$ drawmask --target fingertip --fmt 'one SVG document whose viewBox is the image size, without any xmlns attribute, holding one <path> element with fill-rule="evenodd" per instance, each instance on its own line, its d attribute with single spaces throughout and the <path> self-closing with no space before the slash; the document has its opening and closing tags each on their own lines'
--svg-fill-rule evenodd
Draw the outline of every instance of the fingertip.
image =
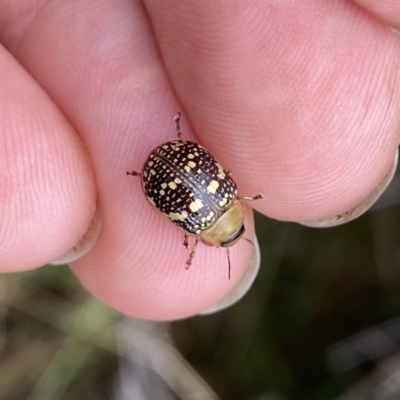
<svg viewBox="0 0 400 400">
<path fill-rule="evenodd" d="M 400 27 L 400 3 L 396 0 L 355 0 L 353 1 L 362 7 L 375 17 L 379 19 L 385 23 L 395 27 Z"/>
<path fill-rule="evenodd" d="M 92 293 L 106 303 L 122 312 L 140 318 L 155 320 L 175 320 L 194 315 L 216 303 L 236 286 L 248 268 L 249 261 L 253 256 L 254 246 L 242 239 L 230 249 L 231 269 L 231 279 L 228 279 L 228 263 L 225 249 L 206 246 L 200 242 L 193 262 L 189 269 L 184 269 L 189 252 L 182 247 L 183 233 L 155 211 L 146 203 L 145 207 L 137 216 L 127 215 L 127 225 L 118 231 L 114 230 L 112 237 L 107 234 L 111 231 L 105 227 L 97 245 L 89 254 L 71 265 L 77 276 Z M 246 237 L 252 240 L 254 233 L 254 223 L 251 209 L 246 207 Z M 190 246 L 194 245 L 190 240 Z"/>
<path fill-rule="evenodd" d="M 400 59 L 399 39 L 381 23 L 350 2 L 308 1 L 294 4 L 285 2 L 271 4 L 261 1 L 227 7 L 223 3 L 205 2 L 179 5 L 161 13 L 156 1 L 149 1 L 149 10 L 163 56 L 172 81 L 202 144 L 217 157 L 224 167 L 231 170 L 242 194 L 262 192 L 267 200 L 253 205 L 257 210 L 276 219 L 295 221 L 319 220 L 348 210 L 369 196 L 388 171 L 400 139 L 400 120 L 398 110 L 400 99 L 398 63 Z M 181 36 L 185 38 L 185 53 L 177 44 Z"/>
<path fill-rule="evenodd" d="M 14 271 L 30 269 L 48 263 L 73 247 L 88 228 L 95 208 L 96 191 L 89 159 L 82 144 L 71 127 L 51 101 L 41 89 L 10 55 L 3 50 L 0 54 L 0 68 L 2 72 L 3 80 L 0 90 L 0 112 L 2 116 L 1 145 L 1 173 L 0 217 L 1 221 L 0 234 L 2 249 L 0 256 L 0 267 L 2 271 Z"/>
</svg>

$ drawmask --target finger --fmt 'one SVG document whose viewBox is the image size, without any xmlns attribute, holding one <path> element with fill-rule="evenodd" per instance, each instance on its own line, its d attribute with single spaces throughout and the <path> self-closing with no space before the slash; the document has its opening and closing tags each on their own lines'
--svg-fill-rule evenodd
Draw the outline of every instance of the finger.
<svg viewBox="0 0 400 400">
<path fill-rule="evenodd" d="M 236 154 L 232 151 L 232 147 L 235 142 L 228 140 L 223 140 L 221 144 L 225 146 L 214 146 L 217 150 L 223 148 L 228 154 L 226 158 L 229 159 L 229 155 L 232 157 L 230 158 L 236 162 L 235 166 L 240 164 L 241 170 L 237 169 L 236 172 L 240 178 L 240 171 L 244 171 L 246 173 L 242 177 L 243 182 L 247 184 L 247 182 L 244 182 L 245 176 L 249 182 L 248 186 L 254 185 L 254 181 L 258 181 L 259 184 L 263 184 L 265 187 L 265 183 L 267 180 L 267 185 L 266 189 L 276 187 L 279 191 L 269 190 L 270 197 L 271 203 L 271 212 L 276 208 L 279 212 L 279 206 L 278 209 L 277 204 L 281 203 L 281 212 L 285 211 L 283 206 L 286 201 L 290 205 L 292 200 L 290 195 L 290 191 L 297 195 L 296 199 L 301 198 L 299 199 L 303 200 L 308 198 L 304 196 L 308 194 L 306 190 L 305 195 L 298 189 L 302 189 L 301 184 L 307 183 L 307 181 L 303 182 L 301 181 L 302 174 L 296 174 L 296 171 L 294 167 L 298 167 L 298 162 L 300 157 L 292 151 L 297 149 L 291 149 L 292 153 L 286 154 L 278 153 L 281 159 L 274 157 L 275 151 L 271 152 L 273 161 L 275 161 L 275 164 L 271 164 L 271 171 L 275 173 L 276 177 L 272 173 L 272 176 L 268 176 L 267 177 L 265 173 L 261 174 L 253 171 L 257 171 L 256 168 L 249 168 L 249 161 L 247 159 L 247 164 Z M 132 294 L 129 298 L 129 289 L 133 288 L 125 282 L 127 286 L 123 285 L 126 290 L 122 291 L 119 298 L 125 307 L 125 308 L 130 308 L 130 312 L 140 312 L 143 307 L 143 302 L 149 301 L 149 296 L 153 302 L 154 299 L 155 303 L 151 310 L 153 317 L 158 312 L 162 312 L 164 306 L 166 305 L 161 304 L 161 300 L 165 302 L 166 297 L 172 300 L 171 305 L 172 313 L 169 309 L 168 313 L 164 313 L 164 316 L 168 314 L 168 316 L 175 315 L 183 315 L 182 313 L 190 310 L 194 310 L 202 304 L 204 305 L 207 300 L 204 299 L 209 299 L 215 298 L 215 293 L 219 290 L 221 294 L 225 293 L 228 286 L 223 287 L 222 285 L 218 285 L 218 281 L 216 286 L 209 290 L 204 292 L 204 296 L 199 302 L 195 300 L 190 303 L 187 301 L 190 297 L 190 290 L 181 292 L 178 297 L 176 291 L 173 290 L 174 288 L 170 283 L 165 285 L 165 282 L 163 287 L 165 290 L 159 292 L 159 296 L 152 297 L 153 293 L 143 293 L 139 285 L 144 282 L 148 282 L 156 284 L 160 284 L 161 281 L 158 282 L 149 280 L 148 277 L 141 274 L 137 280 L 138 287 L 134 286 L 133 289 L 137 289 L 137 292 L 135 292 L 135 298 L 132 297 Z M 101 261 L 100 262 L 101 267 L 108 262 L 108 264 L 117 267 L 120 267 L 118 271 L 121 275 L 121 279 L 131 277 L 136 275 L 134 274 L 128 274 L 130 273 L 124 274 L 123 272 L 126 272 L 123 267 L 126 266 L 122 263 L 126 262 L 127 263 L 131 262 L 135 260 L 134 255 L 136 254 L 133 249 L 139 250 L 143 249 L 143 245 L 146 241 L 143 240 L 143 237 L 139 237 L 137 241 L 131 241 L 132 245 L 132 252 L 130 255 L 132 259 L 126 258 L 123 260 L 119 260 L 113 265 L 112 264 L 113 259 L 114 261 L 113 255 L 118 254 L 118 250 L 124 250 L 123 242 L 121 248 L 115 245 L 118 240 L 122 235 L 111 235 L 108 239 L 99 244 L 111 244 L 112 251 L 107 253 L 109 258 L 101 259 L 101 253 L 95 253 L 94 251 L 92 261 L 97 260 Z M 106 281 L 108 277 L 108 272 L 100 271 L 93 272 L 89 269 L 86 269 L 90 272 L 86 275 L 87 277 L 87 285 L 90 286 L 88 281 L 93 285 L 92 290 L 99 292 L 103 292 L 101 291 L 108 286 Z M 147 104 L 152 104 L 149 110 L 156 111 L 159 116 L 160 114 L 160 119 L 167 117 L 163 115 L 163 111 L 159 104 L 165 104 L 165 102 L 155 98 L 150 96 L 145 99 L 150 100 Z M 258 160 L 260 165 L 263 165 L 264 159 L 266 156 L 261 157 L 261 148 L 256 141 L 257 146 L 250 146 L 250 151 L 246 150 L 253 158 L 254 160 L 254 155 L 256 155 L 255 162 L 253 167 L 257 165 Z M 283 147 L 284 143 L 288 141 L 288 137 L 290 139 L 296 139 L 296 138 L 290 130 L 288 129 L 289 135 L 287 138 L 285 135 L 279 136 L 277 135 L 273 137 L 274 141 L 275 149 L 271 150 L 278 150 Z M 79 89 L 82 87 L 86 90 L 84 94 L 91 93 L 93 90 L 93 86 L 88 86 L 90 87 L 85 86 L 86 80 L 91 83 L 91 79 L 95 76 L 99 79 L 100 77 L 98 69 L 94 68 L 94 71 L 98 74 L 85 76 L 85 78 L 75 86 Z M 213 138 L 217 138 L 217 141 L 219 136 L 215 132 L 216 130 L 220 132 L 226 128 L 225 126 L 221 126 L 219 120 L 217 121 L 211 119 L 211 122 L 214 123 L 213 130 L 209 129 L 204 132 L 209 132 L 214 135 L 207 138 L 210 143 Z M 127 64 L 131 67 L 138 66 L 137 62 L 139 61 L 137 57 L 133 60 L 128 58 L 129 62 L 127 63 L 122 63 L 121 69 L 117 72 L 122 72 L 121 78 L 129 76 L 127 72 Z M 144 129 L 145 126 L 148 127 L 142 116 L 138 114 L 132 116 L 136 118 L 133 124 L 132 122 L 132 127 L 141 129 L 140 128 Z M 124 221 L 121 220 L 116 217 L 111 221 L 107 221 L 109 222 L 108 228 L 117 228 L 123 226 Z M 200 104 L 205 101 L 203 101 L 200 95 L 201 89 L 199 92 L 199 100 L 201 100 L 198 111 L 203 111 L 199 115 L 199 117 L 197 117 L 197 121 L 204 121 L 204 117 L 209 115 L 209 113 L 205 113 Z M 291 213 L 297 218 L 301 217 L 301 213 L 304 213 L 305 207 L 301 208 L 297 207 L 292 211 L 289 207 L 289 213 Z M 160 80 L 157 79 L 157 73 L 153 74 L 155 75 L 147 74 L 147 77 L 151 77 L 148 82 L 152 81 L 154 85 L 153 87 L 158 86 L 162 79 Z M 139 28 L 138 31 L 135 31 L 136 37 L 141 37 L 140 35 L 146 34 L 147 32 L 141 25 L 135 25 Z M 228 130 L 226 131 L 232 133 L 231 137 L 235 139 L 235 133 L 237 138 L 240 138 L 240 136 L 244 130 L 234 130 L 230 131 Z M 116 100 L 121 100 L 121 98 L 114 99 L 112 96 L 108 100 L 115 104 L 119 107 L 127 106 L 124 102 L 121 106 L 121 101 L 113 101 Z M 154 121 L 153 125 L 155 130 L 162 129 L 164 125 L 159 121 Z M 114 206 L 115 213 L 109 213 L 110 217 L 109 218 L 116 216 L 120 212 L 125 210 Z M 97 168 L 101 168 L 100 161 L 106 161 L 107 166 L 113 165 L 110 159 L 103 159 L 98 162 Z M 40 77 L 43 82 L 54 78 L 43 73 Z M 122 117 L 126 115 L 122 112 L 119 116 L 117 113 L 112 116 L 121 121 L 125 121 Z M 156 64 L 154 59 L 146 65 L 153 67 L 151 68 L 149 67 L 152 72 L 155 72 L 153 68 Z M 119 191 L 111 191 L 110 189 L 109 193 L 114 195 L 114 198 L 117 197 L 119 201 L 121 197 L 120 196 L 115 196 L 115 193 L 121 194 L 123 192 Z M 65 76 L 59 76 L 57 77 L 60 82 L 62 89 L 63 80 L 65 77 L 72 78 L 66 74 Z M 89 51 L 94 48 L 98 48 L 101 46 L 93 47 L 88 46 L 89 47 L 85 48 L 86 54 L 92 55 Z M 286 129 L 291 127 L 291 125 L 287 126 L 287 125 L 287 121 L 281 118 L 279 122 L 282 122 L 285 126 Z M 132 149 L 131 156 L 139 154 L 140 156 L 140 152 L 137 152 L 137 149 Z M 249 135 L 246 139 L 245 144 L 249 145 L 252 136 Z M 57 91 L 59 87 L 55 84 L 59 82 L 53 82 L 54 87 L 53 91 Z M 306 151 L 303 155 L 308 156 L 304 159 L 308 160 L 310 157 L 310 153 Z M 273 114 L 273 117 L 279 117 L 279 110 L 275 110 L 275 114 Z M 381 153 L 385 154 L 385 148 L 382 152 L 382 145 L 377 147 Z M 295 179 L 290 181 L 290 174 L 288 173 L 292 173 L 295 172 L 294 175 Z M 108 188 L 113 188 L 113 182 L 110 182 L 111 178 L 110 176 Z M 314 206 L 313 211 L 323 208 L 321 206 L 325 203 L 321 203 L 319 208 Z M 247 129 L 246 133 L 247 132 L 253 132 L 255 127 L 250 126 L 251 129 Z M 240 156 L 240 152 L 246 149 L 245 145 L 240 148 L 238 153 Z M 315 160 L 319 162 L 320 156 L 317 152 Z M 287 166 L 282 160 L 289 160 L 290 162 Z M 108 94 L 113 93 L 110 87 L 107 87 L 108 91 Z M 326 149 L 327 145 L 323 141 L 324 147 L 323 145 L 321 150 Z M 117 301 L 119 300 L 108 298 L 108 301 L 111 302 Z M 252 113 L 248 113 L 246 121 L 249 120 L 248 116 L 253 117 Z M 302 142 L 303 138 L 301 138 L 302 140 L 297 139 L 297 143 L 296 141 L 294 142 L 298 144 Z M 131 39 L 126 45 L 127 47 L 133 43 Z M 264 149 L 269 151 L 265 153 L 270 157 L 269 149 L 264 147 Z M 320 163 L 313 164 L 315 170 L 316 165 L 319 169 Z M 285 178 L 286 176 L 286 182 L 284 178 L 282 183 L 286 183 L 286 186 L 281 184 L 282 177 Z M 108 232 L 113 233 L 117 233 L 112 229 L 108 229 Z M 117 57 L 118 60 L 125 61 L 123 57 Z M 388 146 L 389 150 L 386 150 L 386 154 L 390 152 L 390 142 Z M 63 27 L 68 26 L 68 24 L 57 24 Z M 296 89 L 298 93 L 300 88 L 304 88 L 303 86 L 299 85 L 300 86 Z M 255 137 L 259 139 L 260 135 L 256 130 L 257 134 Z M 325 172 L 330 168 L 329 162 L 326 168 Z M 279 140 L 282 138 L 286 139 L 283 142 L 283 139 L 279 145 Z M 104 192 L 104 200 L 107 195 L 106 191 L 102 191 Z M 285 190 L 285 189 L 289 189 L 289 197 Z M 192 290 L 193 286 L 187 285 L 188 288 Z M 94 111 L 88 109 L 89 115 L 94 115 L 89 111 Z M 134 210 L 140 212 L 142 209 L 138 208 Z M 153 260 L 157 260 L 156 259 L 153 254 L 151 256 Z M 130 14 L 124 14 L 130 16 L 130 19 L 134 17 Z M 101 119 L 97 121 L 99 121 L 99 125 L 102 126 L 101 124 L 102 120 Z M 301 166 L 300 173 L 302 169 L 304 173 L 304 168 L 305 167 Z M 310 203 L 306 202 L 306 206 L 310 207 Z M 277 40 L 277 42 L 281 47 L 282 43 Z M 143 87 L 143 82 L 144 81 L 139 81 L 142 85 L 139 87 Z M 315 128 L 312 123 L 309 123 L 313 129 Z M 108 27 L 106 23 L 101 25 L 102 27 L 104 26 Z M 168 279 L 168 274 L 162 277 Z M 208 288 L 212 282 L 207 282 Z M 192 121 L 196 116 L 196 114 L 193 114 Z M 137 67 L 135 72 L 143 70 L 141 69 L 137 69 Z M 115 75 L 115 71 L 111 71 L 113 76 Z M 171 104 L 173 103 L 174 99 L 171 97 Z M 340 141 L 339 141 L 338 147 L 342 146 Z M 292 181 L 294 184 L 294 188 L 291 187 Z M 257 92 L 255 92 L 255 97 L 257 100 Z M 249 175 L 249 171 L 254 173 L 252 175 Z M 144 277 L 145 279 L 141 281 L 140 277 Z M 290 110 L 289 104 L 287 105 L 289 112 Z M 142 156 L 144 160 L 146 152 Z M 315 177 L 311 174 L 311 178 L 315 179 Z M 320 199 L 325 200 L 324 195 Z M 139 64 L 139 66 L 143 67 L 144 63 L 143 64 Z M 98 81 L 105 82 L 104 80 L 100 79 Z M 147 128 L 145 133 L 150 132 Z M 314 134 L 313 138 L 319 137 Z M 204 78 L 200 75 L 198 76 L 204 80 Z M 171 294 L 172 292 L 174 296 L 167 296 Z M 54 21 L 59 22 L 55 17 Z M 103 86 L 102 89 L 106 89 L 106 86 Z M 107 295 L 104 295 L 103 298 L 107 298 Z M 81 121 L 77 120 L 76 122 L 77 124 Z M 103 185 L 105 189 L 108 185 Z M 154 229 L 157 225 L 152 225 Z M 121 240 L 117 243 L 121 245 Z M 103 247 L 107 250 L 107 245 Z M 108 271 L 108 267 L 103 268 Z M 148 285 L 151 287 L 158 287 L 156 286 Z M 89 32 L 86 28 L 85 33 Z M 156 106 L 154 109 L 151 107 L 155 105 Z M 392 125 L 393 124 L 394 120 L 391 120 Z M 311 146 L 314 143 L 308 143 Z M 310 163 L 309 167 L 310 169 L 312 165 Z M 111 207 L 106 210 L 112 210 Z M 32 47 L 26 46 L 27 49 Z M 133 83 L 138 81 L 132 80 Z M 150 150 L 154 145 L 149 147 Z M 111 38 L 108 34 L 107 38 Z M 94 67 L 98 67 L 97 63 Z M 293 121 L 292 121 L 292 125 L 295 125 Z M 199 122 L 197 122 L 197 126 L 199 126 Z M 205 140 L 207 140 L 206 136 L 204 136 Z M 144 142 L 140 142 L 141 146 Z M 247 177 L 251 176 L 251 180 Z M 97 254 L 98 256 L 96 259 L 95 255 Z M 150 262 L 149 266 L 151 267 L 152 265 Z M 51 90 L 50 85 L 48 90 Z M 141 99 L 145 98 L 142 95 Z M 333 133 L 328 130 L 328 133 Z M 89 145 L 91 140 L 88 140 Z M 337 156 L 335 161 L 338 161 Z M 114 187 L 117 188 L 117 183 Z M 276 209 L 274 214 L 277 214 Z M 76 23 L 74 26 L 76 30 Z M 238 27 L 239 31 L 240 33 L 240 27 Z M 161 85 L 161 87 L 167 87 L 162 85 Z M 314 91 L 318 93 L 317 89 Z M 321 131 L 325 133 L 324 129 Z M 290 133 L 292 133 L 292 137 L 291 138 Z M 224 156 L 222 153 L 221 155 L 223 158 Z M 206 249 L 211 251 L 213 249 Z M 277 32 L 280 34 L 279 29 Z M 46 39 L 44 42 L 47 44 Z M 96 59 L 96 60 L 98 64 L 98 59 Z M 258 76 L 258 73 L 254 75 Z M 249 76 L 255 76 L 250 74 Z M 75 92 L 79 94 L 79 91 Z M 83 102 L 84 105 L 87 102 Z M 307 106 L 307 102 L 304 104 Z M 176 110 L 175 106 L 173 110 Z M 274 120 L 272 117 L 272 123 Z M 105 134 L 104 137 L 108 137 Z M 328 151 L 328 157 L 330 155 Z M 281 157 L 285 155 L 287 157 Z M 282 171 L 285 173 L 282 175 Z M 304 199 L 301 199 L 303 195 Z M 122 236 L 124 239 L 126 236 Z M 132 238 L 134 236 L 128 236 Z M 111 249 L 109 245 L 108 249 Z M 117 286 L 114 284 L 114 288 Z M 182 303 L 186 303 L 183 305 L 182 307 Z M 116 128 L 115 124 L 113 127 Z M 109 147 L 107 150 L 110 151 Z M 289 22 L 294 22 L 290 20 Z M 103 39 L 102 43 L 105 41 Z M 138 54 L 143 54 L 142 52 Z M 125 76 L 123 73 L 125 71 Z M 310 104 L 308 106 L 310 109 Z M 219 110 L 216 108 L 217 112 Z M 96 114 L 96 119 L 98 116 Z M 161 136 L 165 134 L 160 134 Z M 157 145 L 159 142 L 157 140 Z M 334 159 L 335 157 L 330 157 Z M 332 160 L 330 160 L 332 165 Z M 147 294 L 147 299 L 145 298 Z M 104 120 L 107 121 L 107 118 Z M 95 155 L 95 152 L 92 153 Z M 113 66 L 116 64 L 112 64 Z M 71 81 L 71 79 L 67 82 Z M 144 86 L 146 88 L 148 86 Z M 231 106 L 235 106 L 234 104 Z M 233 121 L 236 123 L 237 121 Z M 312 130 L 311 128 L 311 132 L 313 132 Z M 254 141 L 254 137 L 252 140 Z M 306 170 L 305 172 L 307 172 L 307 168 Z M 287 209 L 286 213 L 288 213 Z M 136 264 L 135 268 L 137 268 Z M 84 269 L 82 266 L 82 270 Z M 139 305 L 139 307 L 135 306 Z M 172 24 L 172 17 L 171 22 Z M 87 64 L 91 65 L 90 63 Z M 232 108 L 236 109 L 235 107 Z M 280 199 L 278 198 L 283 197 Z M 296 16 L 297 19 L 297 13 Z M 176 15 L 173 16 L 176 17 Z M 85 59 L 85 57 L 82 58 Z M 140 60 L 143 61 L 143 59 Z M 32 65 L 29 66 L 32 67 Z M 276 97 L 276 91 L 275 94 Z M 396 96 L 393 97 L 396 98 Z M 92 98 L 89 99 L 92 100 Z M 210 103 L 213 104 L 213 102 Z M 68 109 L 68 107 L 65 108 Z M 126 119 L 129 120 L 129 118 Z M 124 126 L 124 124 L 121 125 Z M 257 130 L 260 131 L 260 129 Z M 306 148 L 307 151 L 307 145 Z M 251 167 L 251 161 L 250 166 Z M 310 181 L 310 175 L 309 178 Z M 170 246 L 167 247 L 170 248 Z M 110 286 L 107 287 L 110 288 Z M 83 14 L 78 14 L 81 15 Z M 133 20 L 129 21 L 130 22 Z M 108 21 L 103 21 L 106 22 Z M 52 36 L 55 37 L 57 36 Z M 204 103 L 203 106 L 204 108 Z M 282 114 L 282 109 L 281 112 Z M 293 131 L 293 126 L 292 129 Z M 323 195 L 323 190 L 322 193 Z M 315 203 L 315 198 L 314 201 Z M 110 204 L 111 206 L 111 201 Z M 143 231 L 146 232 L 148 231 Z M 122 273 L 121 272 L 122 269 Z"/>
<path fill-rule="evenodd" d="M 206 308 L 226 294 L 240 279 L 252 255 L 253 247 L 246 241 L 235 246 L 230 253 L 232 266 L 231 279 L 228 281 L 228 264 L 225 250 L 199 245 L 191 267 L 186 272 L 185 264 L 190 254 L 182 249 L 183 234 L 149 205 L 142 192 L 139 181 L 125 175 L 127 170 L 140 170 L 149 152 L 163 142 L 176 138 L 173 117 L 180 106 L 163 67 L 145 11 L 139 3 L 121 0 L 117 2 L 79 1 L 44 6 L 29 27 L 29 32 L 22 32 L 7 41 L 9 48 L 18 47 L 16 55 L 25 67 L 45 89 L 79 132 L 89 152 L 95 172 L 103 218 L 103 228 L 97 244 L 87 256 L 73 264 L 73 269 L 85 285 L 96 295 L 109 304 L 125 312 L 142 318 L 169 319 L 190 315 Z M 253 221 L 250 213 L 246 222 L 246 238 L 253 239 Z M 187 121 L 182 119 L 182 128 L 189 138 L 195 139 Z"/>
<path fill-rule="evenodd" d="M 0 180 L 0 240 L 2 244 L 0 254 L 0 268 L 3 272 L 30 269 L 47 263 L 64 254 L 76 244 L 89 226 L 95 206 L 95 190 L 88 159 L 81 144 L 72 128 L 42 90 L 3 47 L 0 47 L 0 69 L 1 73 L 0 98 L 0 113 L 1 117 L 0 136 L 1 167 Z"/>
<path fill-rule="evenodd" d="M 282 220 L 310 221 L 328 218 L 348 210 L 368 196 L 384 177 L 393 161 L 399 141 L 399 38 L 378 21 L 350 2 L 314 1 L 255 2 L 227 4 L 213 1 L 191 2 L 170 1 L 166 4 L 155 0 L 148 0 L 146 4 L 165 63 L 175 88 L 201 141 L 233 172 L 244 194 L 262 192 L 267 200 L 253 204 L 259 211 Z"/>
<path fill-rule="evenodd" d="M 400 26 L 400 3 L 396 0 L 354 0 L 354 2 L 358 4 L 364 8 L 369 12 L 391 26 L 398 27 Z"/>
</svg>

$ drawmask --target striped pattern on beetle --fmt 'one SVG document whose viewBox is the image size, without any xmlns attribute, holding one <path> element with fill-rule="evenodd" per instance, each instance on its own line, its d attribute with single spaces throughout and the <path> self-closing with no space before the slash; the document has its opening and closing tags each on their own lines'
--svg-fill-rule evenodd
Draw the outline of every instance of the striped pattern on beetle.
<svg viewBox="0 0 400 400">
<path fill-rule="evenodd" d="M 133 176 L 141 176 L 142 189 L 148 201 L 153 206 L 173 223 L 185 232 L 184 247 L 188 249 L 188 236 L 195 236 L 195 242 L 186 265 L 190 266 L 199 241 L 211 246 L 226 247 L 228 256 L 229 276 L 230 272 L 229 247 L 242 238 L 245 231 L 244 224 L 244 212 L 242 200 L 254 200 L 264 198 L 261 194 L 251 197 L 237 196 L 237 186 L 231 176 L 205 148 L 194 142 L 188 141 L 179 128 L 180 112 L 174 119 L 179 140 L 175 140 L 164 143 L 153 150 L 148 157 L 140 173 L 135 171 L 126 173 Z"/>
</svg>

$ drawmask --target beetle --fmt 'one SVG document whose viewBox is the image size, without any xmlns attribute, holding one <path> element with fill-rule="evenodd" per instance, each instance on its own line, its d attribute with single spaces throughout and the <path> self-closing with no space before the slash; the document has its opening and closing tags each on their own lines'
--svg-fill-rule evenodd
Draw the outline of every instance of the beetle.
<svg viewBox="0 0 400 400">
<path fill-rule="evenodd" d="M 179 139 L 166 142 L 152 150 L 144 164 L 141 172 L 133 171 L 126 174 L 141 177 L 142 190 L 149 203 L 185 233 L 183 245 L 187 250 L 189 246 L 188 236 L 195 237 L 195 242 L 186 264 L 186 270 L 191 266 L 199 241 L 210 246 L 226 248 L 228 260 L 229 276 L 231 267 L 229 255 L 229 248 L 239 241 L 245 233 L 244 221 L 245 217 L 244 207 L 242 201 L 252 201 L 264 198 L 261 193 L 254 196 L 237 196 L 237 186 L 229 171 L 225 170 L 217 160 L 202 146 L 192 141 L 188 141 L 180 128 L 180 120 L 181 114 L 179 111 L 174 118 L 176 133 Z"/>
</svg>

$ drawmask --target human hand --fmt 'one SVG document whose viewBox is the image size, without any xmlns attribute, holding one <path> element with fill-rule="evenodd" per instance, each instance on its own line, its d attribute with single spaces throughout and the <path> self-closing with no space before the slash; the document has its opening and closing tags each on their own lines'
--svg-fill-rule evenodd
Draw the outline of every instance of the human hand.
<svg viewBox="0 0 400 400">
<path fill-rule="evenodd" d="M 102 1 L 16 2 L 0 0 L 0 48 L 1 192 L 0 200 L 2 251 L 0 261 L 1 271 L 27 270 L 57 259 L 78 243 L 90 224 L 97 200 L 102 217 L 102 229 L 96 244 L 85 256 L 70 265 L 78 277 L 91 292 L 116 309 L 141 318 L 178 319 L 201 311 L 228 294 L 244 273 L 254 249 L 244 240 L 231 248 L 232 278 L 228 281 L 226 251 L 199 245 L 191 270 L 184 270 L 187 253 L 181 249 L 183 234 L 147 204 L 138 180 L 126 176 L 126 170 L 140 170 L 149 152 L 160 143 L 176 138 L 172 119 L 178 109 L 183 111 L 181 128 L 190 139 L 200 142 L 233 174 L 241 195 L 263 193 L 265 199 L 251 204 L 260 212 L 281 220 L 304 222 L 328 218 L 352 208 L 372 192 L 390 168 L 399 142 L 399 77 L 400 39 L 385 26 L 385 21 L 400 27 L 400 7 L 397 2 L 364 0 L 367 10 L 350 2 L 328 0 L 227 2 L 206 1 Z M 250 210 L 246 224 L 249 239 L 254 235 Z M 392 13 L 383 12 L 390 4 Z"/>
</svg>

